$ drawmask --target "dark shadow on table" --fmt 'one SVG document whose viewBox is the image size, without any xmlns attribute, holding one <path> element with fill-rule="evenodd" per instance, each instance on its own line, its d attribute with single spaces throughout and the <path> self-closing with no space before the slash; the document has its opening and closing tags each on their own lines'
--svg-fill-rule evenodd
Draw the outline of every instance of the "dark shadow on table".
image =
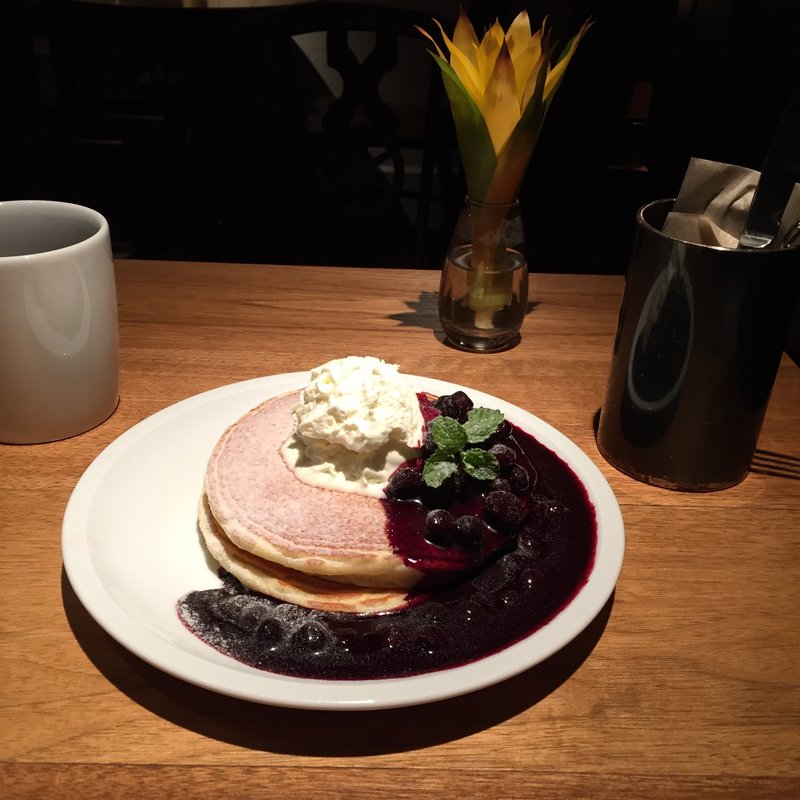
<svg viewBox="0 0 800 800">
<path fill-rule="evenodd" d="M 442 333 L 438 315 L 438 293 L 422 291 L 417 300 L 407 301 L 408 310 L 397 314 L 390 315 L 389 318 L 398 322 L 403 326 L 430 329 L 437 333 Z M 529 301 L 525 315 L 529 314 L 539 305 L 539 301 Z"/>
<path fill-rule="evenodd" d="M 267 706 L 234 699 L 195 686 L 158 670 L 128 651 L 103 631 L 83 607 L 62 570 L 62 598 L 67 620 L 81 648 L 99 671 L 130 699 L 162 718 L 208 737 L 256 750 L 299 755 L 341 757 L 411 751 L 466 737 L 518 715 L 553 693 L 580 668 L 602 636 L 613 608 L 613 595 L 589 626 L 564 648 L 540 664 L 501 683 L 464 696 L 415 707 L 373 711 L 313 711 Z"/>
<path fill-rule="evenodd" d="M 438 311 L 438 293 L 422 291 L 417 300 L 407 301 L 408 310 L 397 314 L 390 315 L 389 319 L 395 320 L 405 327 L 415 327 L 431 330 L 438 341 L 454 349 L 460 349 L 448 342 L 440 323 Z M 525 315 L 529 314 L 539 305 L 539 301 L 529 301 Z M 506 349 L 513 349 L 519 342 L 517 341 Z"/>
<path fill-rule="evenodd" d="M 422 291 L 416 300 L 407 301 L 408 310 L 397 314 L 392 314 L 388 318 L 398 322 L 405 327 L 414 327 L 433 330 L 437 335 L 442 333 L 438 315 L 438 293 Z"/>
<path fill-rule="evenodd" d="M 800 457 L 792 455 L 756 448 L 750 468 L 752 473 L 794 480 L 800 480 Z"/>
</svg>

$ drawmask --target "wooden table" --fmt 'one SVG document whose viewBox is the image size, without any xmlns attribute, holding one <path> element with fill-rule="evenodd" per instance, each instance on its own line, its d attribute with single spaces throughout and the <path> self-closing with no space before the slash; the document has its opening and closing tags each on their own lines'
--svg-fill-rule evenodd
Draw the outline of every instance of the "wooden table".
<svg viewBox="0 0 800 800">
<path fill-rule="evenodd" d="M 442 344 L 436 309 L 437 274 L 430 272 L 135 262 L 118 262 L 122 370 L 120 408 L 105 425 L 71 440 L 39 446 L 0 446 L 1 573 L 3 606 L 1 796 L 8 798 L 311 798 L 493 798 L 786 798 L 800 795 L 800 369 L 785 357 L 773 394 L 753 474 L 742 484 L 721 493 L 693 495 L 651 488 L 619 474 L 601 458 L 594 443 L 593 422 L 602 399 L 622 287 L 621 277 L 534 276 L 522 344 L 509 352 L 488 356 L 461 353 Z M 548 661 L 503 684 L 460 698 L 413 708 L 371 712 L 312 712 L 261 706 L 213 694 L 162 673 L 132 655 L 102 631 L 79 603 L 61 568 L 60 527 L 65 505 L 78 478 L 100 450 L 131 426 L 165 406 L 199 392 L 255 376 L 305 369 L 346 354 L 372 354 L 400 364 L 404 371 L 456 382 L 498 395 L 544 418 L 574 440 L 597 463 L 618 496 L 626 523 L 626 561 L 613 600 L 584 634 Z"/>
</svg>

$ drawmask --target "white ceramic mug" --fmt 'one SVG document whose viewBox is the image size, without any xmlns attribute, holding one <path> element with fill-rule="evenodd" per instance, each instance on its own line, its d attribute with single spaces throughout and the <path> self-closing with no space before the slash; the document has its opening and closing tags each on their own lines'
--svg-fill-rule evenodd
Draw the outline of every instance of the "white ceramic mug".
<svg viewBox="0 0 800 800">
<path fill-rule="evenodd" d="M 52 201 L 26 200 L 0 202 L 0 443 L 33 444 L 66 438 L 86 431 L 106 420 L 115 410 L 118 400 L 118 336 L 116 292 L 108 223 L 100 213 L 82 206 Z"/>
</svg>

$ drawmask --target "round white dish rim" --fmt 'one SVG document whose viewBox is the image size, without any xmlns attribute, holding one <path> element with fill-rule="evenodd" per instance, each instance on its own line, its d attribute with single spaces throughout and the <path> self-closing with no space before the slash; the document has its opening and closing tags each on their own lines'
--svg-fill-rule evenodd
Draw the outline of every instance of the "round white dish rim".
<svg viewBox="0 0 800 800">
<path fill-rule="evenodd" d="M 400 678 L 359 681 L 329 681 L 289 677 L 250 667 L 214 650 L 189 632 L 177 618 L 176 603 L 186 592 L 220 585 L 215 566 L 207 557 L 196 530 L 196 511 L 207 457 L 222 432 L 248 410 L 269 397 L 302 388 L 309 378 L 305 371 L 245 380 L 189 397 L 150 416 L 119 436 L 98 455 L 77 483 L 65 511 L 62 532 L 62 552 L 65 571 L 78 598 L 97 623 L 124 647 L 155 667 L 195 685 L 243 700 L 298 708 L 334 710 L 391 708 L 436 701 L 481 689 L 511 677 L 545 660 L 579 635 L 600 612 L 616 586 L 624 555 L 624 526 L 619 506 L 609 485 L 591 459 L 568 438 L 536 416 L 484 392 L 435 379 L 407 375 L 414 389 L 440 395 L 463 389 L 476 404 L 498 409 L 564 460 L 582 482 L 596 511 L 598 539 L 595 562 L 586 582 L 555 618 L 526 638 L 498 652 L 462 666 Z"/>
</svg>

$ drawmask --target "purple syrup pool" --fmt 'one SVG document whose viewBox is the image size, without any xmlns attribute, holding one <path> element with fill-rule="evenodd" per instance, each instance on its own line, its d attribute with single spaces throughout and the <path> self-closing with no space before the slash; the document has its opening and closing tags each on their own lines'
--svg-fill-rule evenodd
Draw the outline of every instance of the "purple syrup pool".
<svg viewBox="0 0 800 800">
<path fill-rule="evenodd" d="M 188 593 L 178 603 L 178 615 L 190 631 L 213 647 L 249 665 L 275 673 L 299 677 L 332 680 L 360 680 L 408 676 L 467 664 L 503 649 L 535 632 L 561 611 L 584 585 L 594 563 L 597 540 L 595 511 L 580 480 L 558 456 L 516 426 L 508 442 L 517 451 L 517 461 L 528 469 L 531 484 L 521 497 L 528 511 L 523 529 L 472 572 L 434 589 L 422 589 L 403 610 L 374 615 L 357 615 L 310 610 L 278 601 L 242 587 L 234 577 L 222 571 L 223 587 Z M 441 581 L 442 563 L 452 562 L 452 557 L 424 541 L 420 532 L 427 511 L 415 501 L 386 500 L 387 534 L 394 547 L 406 560 Z M 471 498 L 460 513 L 473 513 L 481 498 Z"/>
</svg>

